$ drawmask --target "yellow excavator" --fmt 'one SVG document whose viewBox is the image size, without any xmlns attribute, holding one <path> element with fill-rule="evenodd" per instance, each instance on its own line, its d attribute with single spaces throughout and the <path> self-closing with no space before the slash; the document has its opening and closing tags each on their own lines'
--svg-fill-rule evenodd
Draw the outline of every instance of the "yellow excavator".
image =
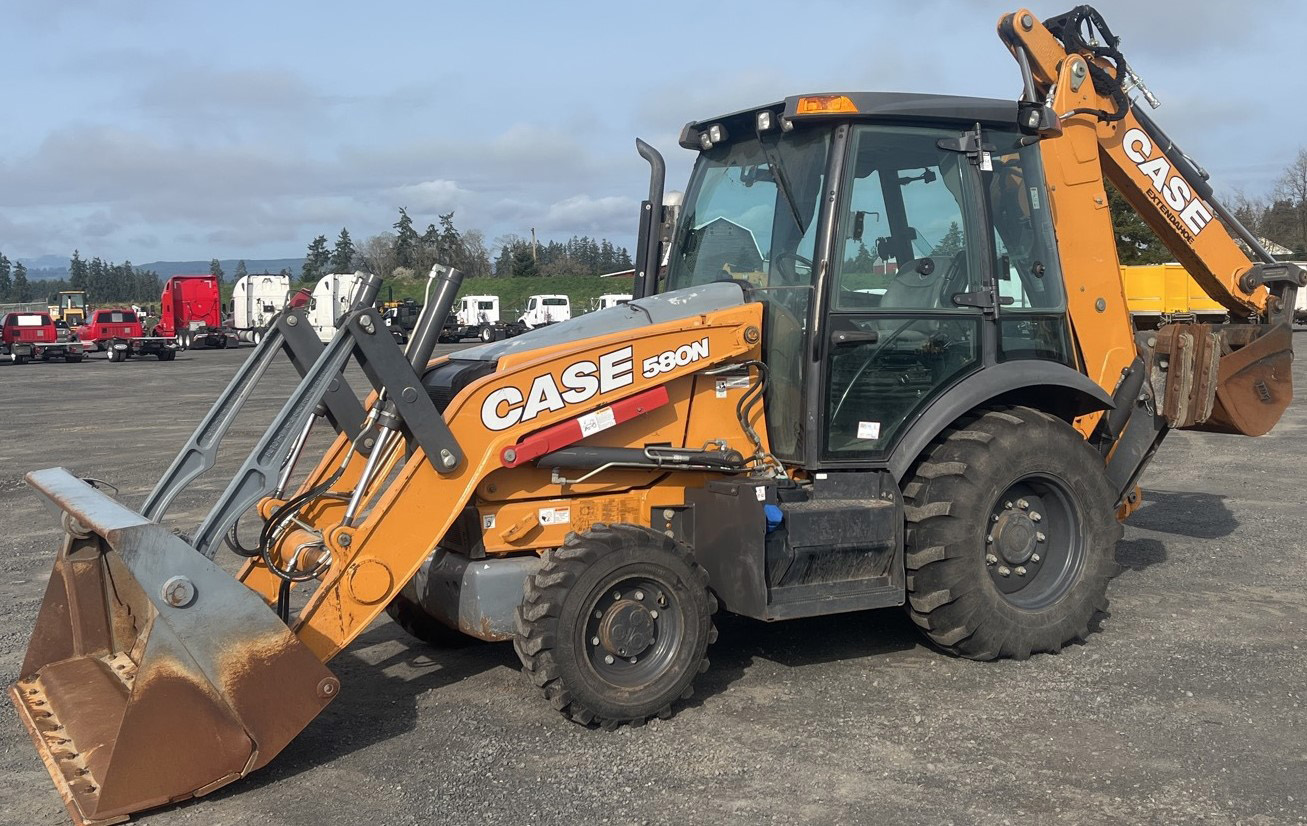
<svg viewBox="0 0 1307 826">
<path fill-rule="evenodd" d="M 1273 260 L 1216 200 L 1203 172 L 1132 99 L 1152 100 L 1099 13 L 1085 6 L 1041 22 L 1026 9 L 1002 17 L 998 30 L 1024 81 L 1019 101 L 885 93 L 808 94 L 686 125 L 679 143 L 699 154 L 682 202 L 665 204 L 662 156 L 638 141 L 652 178 L 641 212 L 633 301 L 515 338 L 430 358 L 462 276 L 434 268 L 423 313 L 404 351 L 385 330 L 372 278 L 328 345 L 318 343 L 301 309 L 283 311 L 137 511 L 61 468 L 31 472 L 27 482 L 62 515 L 63 541 L 12 699 L 75 822 L 98 823 L 217 789 L 267 764 L 341 689 L 327 664 L 384 611 L 437 644 L 454 634 L 513 642 L 526 674 L 569 719 L 603 729 L 670 715 L 707 663 L 717 609 L 768 621 L 902 605 L 939 649 L 972 659 L 1023 658 L 1084 639 L 1105 603 L 1121 522 L 1139 500 L 1138 478 L 1170 429 L 1265 434 L 1292 400 L 1290 317 L 1305 271 Z M 1126 306 L 1103 180 L 1109 178 L 1232 320 L 1225 324 L 1174 323 L 1136 334 Z M 302 378 L 198 528 L 182 535 L 160 523 L 178 492 L 214 463 L 219 441 L 270 362 L 286 354 Z M 341 373 L 353 358 L 372 387 L 361 401 Z M 325 455 L 308 456 L 308 435 L 323 427 L 337 433 Z M 211 561 L 223 546 L 245 558 L 236 578 Z"/>
</svg>

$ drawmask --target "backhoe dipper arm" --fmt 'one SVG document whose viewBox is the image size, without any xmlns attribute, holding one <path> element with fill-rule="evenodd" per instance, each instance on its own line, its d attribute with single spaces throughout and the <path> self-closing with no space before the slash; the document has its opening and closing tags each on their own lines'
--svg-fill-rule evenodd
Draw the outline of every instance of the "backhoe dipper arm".
<svg viewBox="0 0 1307 826">
<path fill-rule="evenodd" d="M 1182 152 L 1142 110 L 1129 100 L 1128 93 L 1137 89 L 1154 106 L 1158 105 L 1117 49 L 1118 41 L 1092 6 L 1081 6 L 1041 23 L 1025 8 L 1000 19 L 999 35 L 1021 63 L 1022 50 L 1032 73 L 1034 90 L 1060 117 L 1065 133 L 1093 129 L 1102 171 L 1204 290 L 1237 318 L 1260 317 L 1269 321 L 1292 310 L 1292 294 L 1285 307 L 1283 288 L 1269 293 L 1264 284 L 1282 284 L 1290 290 L 1304 283 L 1302 270 L 1292 265 L 1276 263 L 1255 238 L 1215 198 L 1204 170 Z M 1236 243 L 1236 237 L 1251 251 L 1257 263 Z"/>
<path fill-rule="evenodd" d="M 1156 102 L 1118 50 L 1119 42 L 1093 7 L 1083 5 L 1041 22 L 1026 8 L 1000 18 L 997 32 L 1020 66 L 1024 86 L 1018 112 L 1024 130 L 1043 139 L 1040 148 L 1068 298 L 1068 313 L 1087 375 L 1115 398 L 1116 409 L 1079 418 L 1076 426 L 1104 455 L 1108 477 L 1118 492 L 1121 515 L 1137 504 L 1137 482 L 1170 428 L 1198 429 L 1257 436 L 1269 432 L 1291 402 L 1292 314 L 1297 288 L 1307 282 L 1307 273 L 1294 264 L 1275 262 L 1256 240 L 1214 197 L 1205 172 L 1176 146 L 1128 97 L 1136 89 L 1154 107 Z M 1230 324 L 1168 324 L 1155 331 L 1136 332 L 1126 298 L 1104 178 L 1118 190 L 1210 297 L 1229 309 Z"/>
</svg>

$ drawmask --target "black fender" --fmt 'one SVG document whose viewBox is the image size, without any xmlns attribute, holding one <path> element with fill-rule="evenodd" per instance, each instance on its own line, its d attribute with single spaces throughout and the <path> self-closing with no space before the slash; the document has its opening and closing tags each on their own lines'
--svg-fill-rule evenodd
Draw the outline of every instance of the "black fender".
<svg viewBox="0 0 1307 826">
<path fill-rule="evenodd" d="M 901 481 L 921 453 L 944 429 L 972 410 L 990 404 L 1021 404 L 1056 415 L 1068 421 L 1079 415 L 1115 408 L 1113 397 L 1082 373 L 1057 362 L 1033 360 L 1016 360 L 993 365 L 967 376 L 938 396 L 910 422 L 890 454 L 888 466 L 895 478 Z"/>
</svg>

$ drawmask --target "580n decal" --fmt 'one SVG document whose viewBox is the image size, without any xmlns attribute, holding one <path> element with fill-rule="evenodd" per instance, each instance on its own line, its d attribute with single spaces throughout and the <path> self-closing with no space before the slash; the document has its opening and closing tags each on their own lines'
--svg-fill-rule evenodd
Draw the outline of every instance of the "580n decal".
<svg viewBox="0 0 1307 826">
<path fill-rule="evenodd" d="M 526 395 L 518 388 L 511 386 L 501 387 L 488 394 L 481 406 L 482 424 L 491 431 L 501 431 L 523 422 L 529 421 L 544 413 L 558 411 L 569 405 L 582 403 L 596 396 L 631 385 L 634 381 L 633 348 L 629 345 L 601 355 L 595 360 L 580 360 L 566 366 L 557 380 L 552 372 L 535 376 Z M 673 348 L 641 360 L 640 368 L 642 378 L 649 379 L 707 358 L 709 354 L 709 338 L 705 338 Z"/>
</svg>

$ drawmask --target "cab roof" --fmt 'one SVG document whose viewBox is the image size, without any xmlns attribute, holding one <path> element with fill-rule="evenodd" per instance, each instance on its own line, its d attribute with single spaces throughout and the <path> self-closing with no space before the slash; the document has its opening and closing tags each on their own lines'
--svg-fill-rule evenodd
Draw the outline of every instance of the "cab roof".
<svg viewBox="0 0 1307 826">
<path fill-rule="evenodd" d="M 1016 125 L 1019 106 L 1015 100 L 932 94 L 885 92 L 837 92 L 796 95 L 771 104 L 738 111 L 720 117 L 688 123 L 681 132 L 680 143 L 684 148 L 701 149 L 700 135 L 715 125 L 723 127 L 728 135 L 755 134 L 761 113 L 769 113 L 775 128 L 787 121 L 796 125 L 811 121 L 862 120 L 942 121 L 969 124 Z"/>
</svg>

